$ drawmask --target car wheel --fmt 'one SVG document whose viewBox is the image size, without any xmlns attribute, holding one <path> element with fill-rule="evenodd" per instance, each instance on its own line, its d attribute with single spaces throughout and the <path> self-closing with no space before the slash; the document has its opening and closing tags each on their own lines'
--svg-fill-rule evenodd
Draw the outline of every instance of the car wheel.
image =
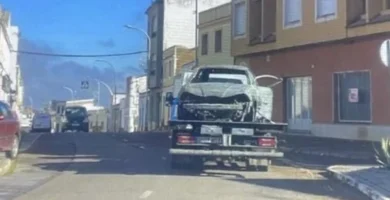
<svg viewBox="0 0 390 200">
<path fill-rule="evenodd" d="M 19 151 L 19 137 L 17 136 L 15 136 L 13 141 L 12 144 L 11 150 L 7 151 L 6 152 L 6 157 L 11 159 L 15 159 L 18 155 Z"/>
</svg>

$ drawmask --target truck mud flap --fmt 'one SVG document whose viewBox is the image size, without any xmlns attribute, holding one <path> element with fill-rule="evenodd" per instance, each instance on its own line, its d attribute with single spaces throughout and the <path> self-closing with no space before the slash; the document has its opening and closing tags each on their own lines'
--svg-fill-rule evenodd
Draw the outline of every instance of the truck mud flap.
<svg viewBox="0 0 390 200">
<path fill-rule="evenodd" d="M 224 150 L 201 150 L 181 149 L 170 149 L 169 152 L 173 155 L 184 155 L 201 156 L 205 156 L 226 157 L 242 157 L 261 158 L 280 158 L 284 156 L 285 155 L 281 152 L 256 152 L 244 151 Z"/>
</svg>

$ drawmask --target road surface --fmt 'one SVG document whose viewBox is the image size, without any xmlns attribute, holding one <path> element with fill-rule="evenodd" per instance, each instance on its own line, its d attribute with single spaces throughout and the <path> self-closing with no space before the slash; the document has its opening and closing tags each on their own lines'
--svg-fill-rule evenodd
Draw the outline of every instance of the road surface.
<svg viewBox="0 0 390 200">
<path fill-rule="evenodd" d="M 178 200 L 193 200 L 206 199 L 217 200 L 262 199 L 266 200 L 301 199 L 317 200 L 322 199 L 338 199 L 359 200 L 368 199 L 363 195 L 347 186 L 321 176 L 321 171 L 307 170 L 289 166 L 276 162 L 269 172 L 254 172 L 242 170 L 235 168 L 208 166 L 203 171 L 189 170 L 170 170 L 169 165 L 168 148 L 166 136 L 151 137 L 156 134 L 147 134 L 128 137 L 108 134 L 65 133 L 67 134 L 44 134 L 24 153 L 20 156 L 16 170 L 12 176 L 0 177 L 0 199 L 6 199 L 29 200 L 33 199 L 46 200 L 92 199 L 113 200 L 119 199 Z"/>
</svg>

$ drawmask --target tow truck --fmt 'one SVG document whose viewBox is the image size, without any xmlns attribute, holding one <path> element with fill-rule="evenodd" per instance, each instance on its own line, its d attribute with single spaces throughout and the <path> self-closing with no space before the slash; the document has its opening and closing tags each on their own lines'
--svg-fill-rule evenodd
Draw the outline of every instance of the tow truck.
<svg viewBox="0 0 390 200">
<path fill-rule="evenodd" d="M 178 115 L 178 106 L 182 103 L 177 94 L 167 93 L 166 100 L 166 105 L 171 106 L 171 117 L 169 121 L 169 125 L 171 130 L 171 146 L 169 152 L 171 156 L 171 168 L 177 169 L 188 165 L 202 167 L 205 161 L 213 161 L 244 162 L 247 168 L 258 170 L 268 171 L 272 159 L 284 157 L 283 153 L 277 151 L 277 137 L 272 134 L 284 132 L 287 125 L 284 123 L 276 123 L 264 118 L 260 121 L 249 122 L 245 121 L 200 120 L 189 119 L 182 115 Z M 175 87 L 183 87 L 189 82 L 190 78 L 180 84 L 176 84 Z M 209 104 L 196 104 L 198 109 L 210 106 Z M 211 107 L 214 110 L 218 109 L 219 101 Z M 221 76 L 217 77 L 220 81 Z M 206 93 L 203 90 L 202 94 Z"/>
</svg>

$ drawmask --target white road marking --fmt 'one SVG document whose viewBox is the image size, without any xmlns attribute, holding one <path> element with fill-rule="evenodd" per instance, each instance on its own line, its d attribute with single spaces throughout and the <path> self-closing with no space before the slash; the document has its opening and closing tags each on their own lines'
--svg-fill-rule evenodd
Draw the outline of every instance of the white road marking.
<svg viewBox="0 0 390 200">
<path fill-rule="evenodd" d="M 139 199 L 140 198 L 141 199 L 145 199 L 149 197 L 153 192 L 153 191 L 148 190 L 144 192 L 140 195 Z"/>
</svg>

